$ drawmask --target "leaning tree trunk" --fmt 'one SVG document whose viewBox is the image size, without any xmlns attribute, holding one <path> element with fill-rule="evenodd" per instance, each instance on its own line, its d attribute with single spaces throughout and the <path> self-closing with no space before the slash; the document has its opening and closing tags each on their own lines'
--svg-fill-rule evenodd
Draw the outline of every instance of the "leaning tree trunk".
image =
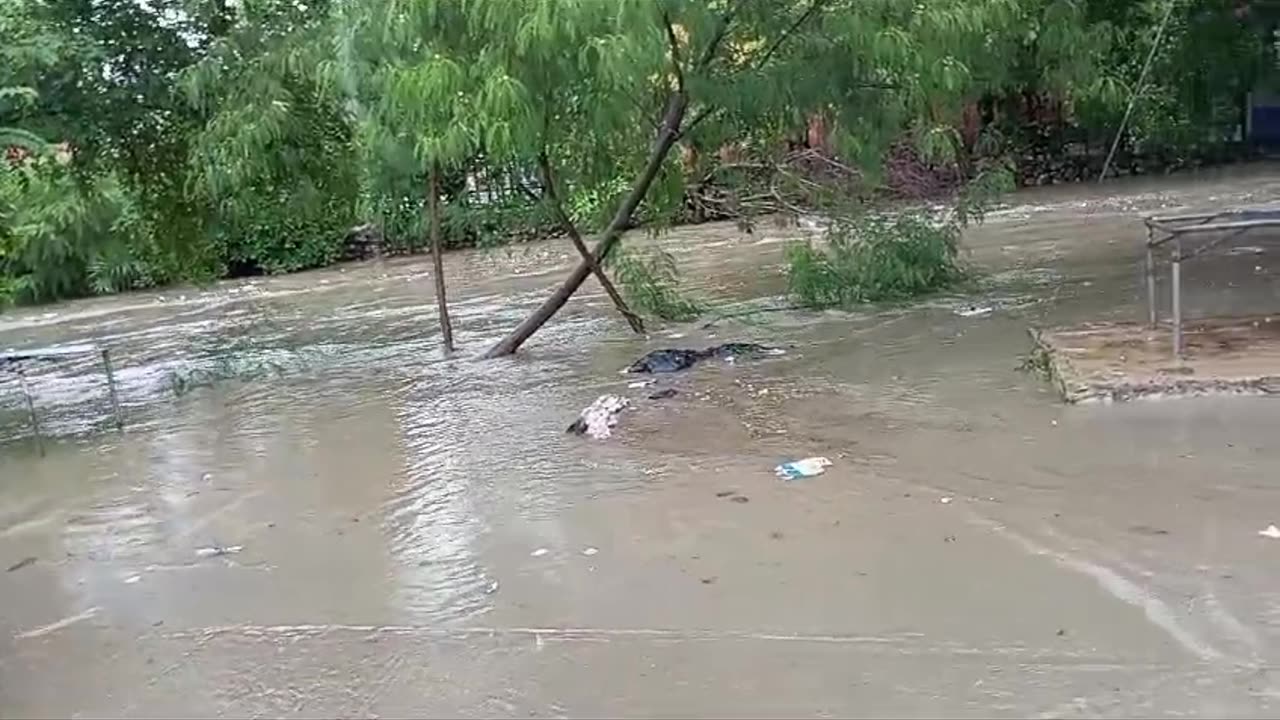
<svg viewBox="0 0 1280 720">
<path fill-rule="evenodd" d="M 681 91 L 670 95 L 658 134 L 651 148 L 645 168 L 637 178 L 596 245 L 592 260 L 583 259 L 553 294 L 514 330 L 485 353 L 484 358 L 494 358 L 512 354 L 566 304 L 569 299 L 592 273 L 592 268 L 602 263 L 630 223 L 634 213 L 646 195 L 669 152 L 678 137 L 688 104 L 688 96 Z"/>
<path fill-rule="evenodd" d="M 626 320 L 633 331 L 638 334 L 644 334 L 645 330 L 642 319 L 631 310 L 621 295 L 600 266 L 595 261 L 594 256 L 585 243 L 576 225 L 564 210 L 548 155 L 544 150 L 539 156 L 539 165 L 546 201 L 557 221 L 573 243 L 583 261 L 588 263 L 592 272 L 619 312 Z"/>
<path fill-rule="evenodd" d="M 433 162 L 430 171 L 428 198 L 428 210 L 435 285 L 435 291 L 444 347 L 448 353 L 454 350 L 452 327 L 448 310 L 442 251 L 440 199 L 440 172 L 438 163 Z"/>
</svg>

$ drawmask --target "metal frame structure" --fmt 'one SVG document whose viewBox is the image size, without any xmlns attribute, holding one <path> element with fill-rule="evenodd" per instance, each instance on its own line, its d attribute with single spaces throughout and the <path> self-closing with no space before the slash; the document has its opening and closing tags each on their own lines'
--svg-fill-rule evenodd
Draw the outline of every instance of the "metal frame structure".
<svg viewBox="0 0 1280 720">
<path fill-rule="evenodd" d="M 1151 327 L 1156 328 L 1159 319 L 1156 294 L 1155 253 L 1157 248 L 1168 243 L 1173 243 L 1170 253 L 1171 275 L 1171 306 L 1174 359 L 1182 359 L 1183 353 L 1181 263 L 1231 241 L 1254 229 L 1280 226 L 1280 207 L 1163 216 L 1147 216 L 1144 221 L 1147 227 L 1146 254 L 1145 260 L 1148 320 Z M 1182 240 L 1188 235 L 1221 233 L 1220 237 L 1185 253 Z"/>
<path fill-rule="evenodd" d="M 120 405 L 114 371 L 109 349 L 93 345 L 75 345 L 51 348 L 42 348 L 0 352 L 0 371 L 8 371 L 17 374 L 25 400 L 31 423 L 41 454 L 44 454 L 44 443 L 34 401 L 24 369 L 24 363 L 37 362 L 48 362 L 70 357 L 76 357 L 100 353 L 116 426 L 119 431 L 124 431 L 124 420 Z"/>
</svg>

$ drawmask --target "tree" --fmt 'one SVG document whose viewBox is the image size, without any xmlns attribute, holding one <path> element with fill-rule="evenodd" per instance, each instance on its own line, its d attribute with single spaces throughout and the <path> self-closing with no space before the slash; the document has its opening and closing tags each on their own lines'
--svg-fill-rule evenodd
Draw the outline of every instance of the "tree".
<svg viewBox="0 0 1280 720">
<path fill-rule="evenodd" d="M 187 162 L 190 174 L 186 196 L 206 219 L 206 237 L 232 274 L 288 272 L 331 264 L 341 256 L 343 237 L 356 222 L 360 174 L 353 122 L 341 96 L 334 92 L 317 68 L 332 55 L 331 9 L 323 2 L 303 4 L 280 0 L 244 3 L 240 12 L 223 25 L 223 35 L 210 41 L 204 59 L 182 74 L 182 88 L 190 105 L 207 119 L 192 139 Z"/>
<path fill-rule="evenodd" d="M 508 113 L 489 112 L 490 132 L 536 147 L 560 149 L 578 183 L 600 182 L 602 165 L 612 177 L 622 168 L 633 174 L 589 260 L 583 260 L 537 310 L 485 354 L 492 358 L 513 353 L 567 302 L 599 263 L 606 259 L 643 204 L 660 217 L 682 193 L 683 174 L 667 160 L 674 145 L 694 137 L 712 147 L 745 131 L 760 135 L 778 130 L 815 111 L 829 112 L 835 118 L 842 152 L 871 164 L 886 144 L 915 123 L 938 124 L 954 115 L 978 82 L 969 68 L 994 65 L 996 57 L 987 37 L 1010 28 L 1020 17 L 1014 0 L 943 0 L 925 5 L 907 0 L 844 0 L 701 2 L 690 0 L 629 0 L 616 4 L 476 0 L 467 30 L 477 38 L 468 62 L 505 84 L 504 96 L 517 99 Z"/>
</svg>

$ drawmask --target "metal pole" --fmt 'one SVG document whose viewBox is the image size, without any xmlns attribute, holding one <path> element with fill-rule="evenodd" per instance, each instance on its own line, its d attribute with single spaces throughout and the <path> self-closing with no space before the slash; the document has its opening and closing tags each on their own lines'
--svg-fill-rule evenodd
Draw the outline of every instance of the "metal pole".
<svg viewBox="0 0 1280 720">
<path fill-rule="evenodd" d="M 118 431 L 123 431 L 124 427 L 124 421 L 119 401 L 113 367 L 111 362 L 109 349 L 103 348 L 101 352 L 113 413 Z"/>
<path fill-rule="evenodd" d="M 1151 244 L 1153 239 L 1154 230 L 1149 226 L 1147 231 L 1148 237 L 1145 262 L 1146 274 L 1146 283 L 1149 324 L 1151 328 L 1155 328 L 1158 322 L 1156 303 L 1155 271 L 1154 252 Z"/>
<path fill-rule="evenodd" d="M 1165 30 L 1176 4 L 1176 0 L 1170 0 L 1157 31 L 1153 44 L 1144 63 L 1135 91 L 1131 96 L 1125 112 L 1099 177 L 1099 182 L 1104 181 L 1117 151 L 1125 129 L 1134 109 L 1135 104 L 1144 89 L 1148 73 L 1164 36 Z"/>
<path fill-rule="evenodd" d="M 46 454 L 41 430 L 32 395 L 23 369 L 21 365 L 17 365 L 17 373 L 19 377 L 21 386 L 27 406 L 32 427 L 40 454 L 42 457 Z"/>
<path fill-rule="evenodd" d="M 1181 359 L 1183 338 L 1182 333 L 1181 279 L 1180 267 L 1181 263 L 1181 238 L 1176 238 L 1172 258 L 1172 287 L 1171 291 L 1172 305 L 1173 339 L 1173 351 L 1175 360 Z"/>
</svg>

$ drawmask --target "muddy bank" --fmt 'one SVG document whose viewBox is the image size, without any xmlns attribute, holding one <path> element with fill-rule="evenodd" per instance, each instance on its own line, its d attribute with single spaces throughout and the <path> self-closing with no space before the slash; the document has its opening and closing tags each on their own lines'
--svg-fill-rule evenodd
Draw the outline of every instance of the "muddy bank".
<svg viewBox="0 0 1280 720">
<path fill-rule="evenodd" d="M 107 403 L 74 365 L 42 373 L 36 391 L 59 438 L 42 460 L 24 439 L 21 416 L 6 419 L 0 458 L 0 569 L 0 673 L 0 715 L 235 716 L 944 715 L 1275 715 L 1278 543 L 1256 533 L 1280 518 L 1275 482 L 1280 453 L 1270 434 L 1280 405 L 1255 397 L 1067 408 L 1044 382 L 1017 369 L 1031 327 L 1141 316 L 1138 210 L 1245 201 L 1280 191 L 1280 177 L 1253 169 L 1241 175 L 1024 194 L 965 239 L 971 261 L 987 278 L 973 295 L 853 313 L 778 313 L 661 329 L 650 341 L 632 338 L 594 287 L 514 359 L 487 363 L 439 356 L 426 263 L 394 261 L 182 293 L 75 303 L 0 318 L 0 345 L 108 340 L 115 349 L 130 429 L 124 434 L 86 432 L 107 423 Z M 477 353 L 523 315 L 574 260 L 572 247 L 550 244 L 499 254 L 451 254 L 460 342 Z M 761 301 L 782 293 L 781 250 L 791 231 L 761 226 L 753 236 L 715 225 L 677 231 L 661 240 L 680 257 L 694 291 L 723 302 Z M 796 347 L 766 362 L 707 362 L 662 380 L 677 396 L 635 406 L 605 442 L 564 434 L 565 425 L 598 395 L 629 390 L 620 370 L 653 348 L 713 346 L 731 340 Z M 1206 314 L 1266 302 L 1271 275 L 1231 288 L 1221 266 L 1206 262 L 1188 304 Z M 174 395 L 166 372 L 221 357 L 279 366 L 261 375 Z M 834 461 L 824 475 L 790 483 L 773 476 L 777 463 L 817 454 Z M 956 308 L 982 302 L 998 308 L 983 317 L 958 317 Z"/>
</svg>

